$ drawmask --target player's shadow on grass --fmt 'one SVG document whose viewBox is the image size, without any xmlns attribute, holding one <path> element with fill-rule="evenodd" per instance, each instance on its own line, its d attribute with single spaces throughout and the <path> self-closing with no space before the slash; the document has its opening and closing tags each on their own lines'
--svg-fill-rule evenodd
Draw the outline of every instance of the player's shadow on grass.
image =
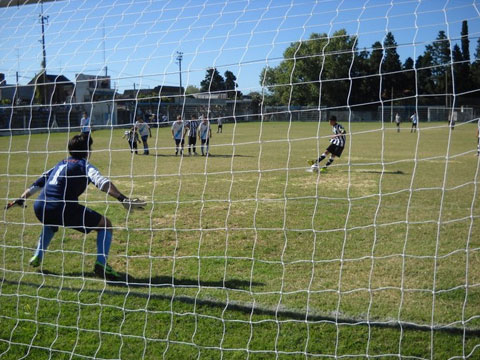
<svg viewBox="0 0 480 360">
<path fill-rule="evenodd" d="M 158 288 L 178 286 L 191 287 L 197 286 L 218 288 L 239 289 L 245 290 L 251 288 L 250 287 L 263 286 L 263 283 L 258 282 L 235 279 L 212 281 L 208 281 L 195 279 L 177 278 L 173 278 L 170 276 L 158 276 L 138 278 L 129 274 L 128 276 L 124 273 L 119 272 L 123 279 L 122 281 L 105 281 L 110 285 L 122 287 L 129 287 L 144 288 L 153 287 Z M 62 276 L 77 278 L 95 278 L 101 280 L 92 272 L 76 272 L 60 274 L 44 269 L 40 272 L 45 275 Z"/>
<path fill-rule="evenodd" d="M 183 286 L 192 288 L 202 286 L 210 286 L 215 287 L 219 290 L 226 290 L 240 288 L 248 288 L 251 282 L 238 280 L 220 281 L 202 281 L 186 279 L 177 279 L 165 276 L 137 279 L 129 276 L 128 293 L 123 290 L 121 283 L 110 283 L 115 286 L 99 289 L 90 288 L 84 284 L 80 287 L 70 286 L 61 288 L 61 290 L 79 294 L 80 292 L 116 296 L 134 296 L 140 298 L 154 299 L 206 306 L 212 308 L 219 308 L 225 311 L 236 311 L 249 315 L 266 316 L 277 320 L 280 318 L 301 321 L 323 322 L 335 324 L 346 324 L 385 329 L 392 329 L 400 331 L 410 330 L 430 333 L 434 331 L 462 336 L 480 336 L 480 329 L 472 329 L 459 326 L 421 324 L 392 320 L 366 320 L 359 318 L 338 317 L 334 315 L 307 313 L 300 310 L 279 309 L 278 307 L 263 307 L 258 304 L 229 302 L 194 296 L 176 296 L 172 299 L 172 295 L 160 293 L 135 291 L 129 290 L 133 287 L 163 288 L 164 287 Z M 3 283 L 18 287 L 20 285 L 37 289 L 58 291 L 58 285 L 33 282 L 13 280 L 4 279 Z M 60 277 L 64 276 L 70 278 L 76 277 L 80 280 L 95 275 L 92 273 L 69 273 L 59 274 L 45 270 L 41 273 Z M 264 285 L 260 283 L 252 283 L 252 285 L 259 286 Z M 124 282 L 123 287 L 128 286 Z"/>
<path fill-rule="evenodd" d="M 173 278 L 170 276 L 154 276 L 150 278 L 137 278 L 130 275 L 128 277 L 128 286 L 133 287 L 162 287 L 185 286 L 190 287 L 194 286 L 222 288 L 235 289 L 248 289 L 252 286 L 262 286 L 265 284 L 257 282 L 235 279 L 212 281 L 208 281 L 195 279 L 179 278 Z M 125 282 L 122 286 L 127 286 Z"/>
<path fill-rule="evenodd" d="M 250 158 L 254 157 L 252 155 L 232 154 L 210 154 L 206 157 L 209 158 Z M 181 156 L 180 155 L 170 154 L 157 154 L 153 156 L 162 157 L 166 157 L 181 158 Z M 183 157 L 188 158 L 206 158 L 200 154 L 197 155 L 183 155 Z"/>
<path fill-rule="evenodd" d="M 368 170 L 370 169 L 359 169 L 357 170 L 340 170 L 340 172 L 353 172 L 364 173 L 379 174 L 398 175 L 405 175 L 406 173 L 400 170 L 391 171 L 373 170 L 375 169 Z"/>
</svg>

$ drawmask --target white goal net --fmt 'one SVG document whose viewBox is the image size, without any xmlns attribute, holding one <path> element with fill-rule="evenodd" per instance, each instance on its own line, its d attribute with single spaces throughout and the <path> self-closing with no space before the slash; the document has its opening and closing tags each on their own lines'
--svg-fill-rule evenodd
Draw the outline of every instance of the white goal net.
<svg viewBox="0 0 480 360">
<path fill-rule="evenodd" d="M 319 0 L 140 0 L 0 0 L 0 347 L 1 359 L 301 359 L 322 358 L 480 359 L 480 134 L 480 3 L 476 0 Z"/>
</svg>

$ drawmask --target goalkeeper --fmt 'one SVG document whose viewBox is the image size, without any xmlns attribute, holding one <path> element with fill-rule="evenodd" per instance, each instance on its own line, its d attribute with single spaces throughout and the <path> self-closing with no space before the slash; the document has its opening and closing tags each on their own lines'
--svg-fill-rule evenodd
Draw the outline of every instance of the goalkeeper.
<svg viewBox="0 0 480 360">
<path fill-rule="evenodd" d="M 8 204 L 7 208 L 17 205 L 25 207 L 25 200 L 39 191 L 41 192 L 34 204 L 34 210 L 37 217 L 43 224 L 43 228 L 38 240 L 38 244 L 34 255 L 29 262 L 31 266 L 36 267 L 40 266 L 50 242 L 59 226 L 68 227 L 87 234 L 93 230 L 97 231 L 97 257 L 94 268 L 95 275 L 111 281 L 120 281 L 124 278 L 106 263 L 112 239 L 112 225 L 109 219 L 93 210 L 78 204 L 78 198 L 86 189 L 89 183 L 93 183 L 97 188 L 120 201 L 127 210 L 144 207 L 145 203 L 137 199 L 130 199 L 124 196 L 109 179 L 102 176 L 95 166 L 88 162 L 93 142 L 92 137 L 86 134 L 72 136 L 68 144 L 68 149 L 71 156 L 60 162 L 41 176 L 28 188 L 24 192 L 20 198 Z"/>
</svg>

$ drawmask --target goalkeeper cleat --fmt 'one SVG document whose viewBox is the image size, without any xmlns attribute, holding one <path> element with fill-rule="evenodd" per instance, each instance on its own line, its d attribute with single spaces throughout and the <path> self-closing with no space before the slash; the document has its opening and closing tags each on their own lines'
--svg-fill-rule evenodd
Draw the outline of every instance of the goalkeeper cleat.
<svg viewBox="0 0 480 360">
<path fill-rule="evenodd" d="M 306 162 L 310 165 L 314 165 L 316 161 L 314 160 L 309 160 Z"/>
<path fill-rule="evenodd" d="M 97 261 L 96 262 L 94 268 L 94 272 L 98 277 L 103 278 L 110 281 L 120 281 L 124 280 L 122 276 L 118 273 L 110 266 L 107 264 L 104 265 Z"/>
<path fill-rule="evenodd" d="M 327 173 L 328 169 L 325 167 L 324 167 L 320 169 L 320 173 Z"/>
<path fill-rule="evenodd" d="M 42 261 L 42 260 L 39 255 L 34 255 L 34 256 L 30 258 L 29 263 L 30 266 L 35 267 L 39 267 L 41 265 Z"/>
</svg>

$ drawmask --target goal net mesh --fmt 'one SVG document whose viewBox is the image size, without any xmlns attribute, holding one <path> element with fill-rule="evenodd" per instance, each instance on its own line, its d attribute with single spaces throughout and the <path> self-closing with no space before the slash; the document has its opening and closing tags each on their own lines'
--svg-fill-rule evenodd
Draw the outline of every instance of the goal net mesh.
<svg viewBox="0 0 480 360">
<path fill-rule="evenodd" d="M 480 3 L 474 1 L 358 1 L 188 0 L 60 1 L 0 0 L 0 323 L 0 357 L 7 359 L 99 358 L 104 359 L 286 359 L 335 358 L 472 359 L 480 358 L 480 271 L 479 186 Z M 113 238 L 107 263 L 123 277 L 119 282 L 104 280 L 93 271 L 97 256 L 96 231 L 89 233 L 59 226 L 40 264 L 31 263 L 43 226 L 33 211 L 38 194 L 27 198 L 24 207 L 8 207 L 46 171 L 68 156 L 68 139 L 86 130 L 94 141 L 88 161 L 127 197 L 145 200 L 145 209 L 128 211 L 114 198 L 90 184 L 77 200 L 112 223 Z M 130 139 L 139 130 L 138 142 Z"/>
</svg>

